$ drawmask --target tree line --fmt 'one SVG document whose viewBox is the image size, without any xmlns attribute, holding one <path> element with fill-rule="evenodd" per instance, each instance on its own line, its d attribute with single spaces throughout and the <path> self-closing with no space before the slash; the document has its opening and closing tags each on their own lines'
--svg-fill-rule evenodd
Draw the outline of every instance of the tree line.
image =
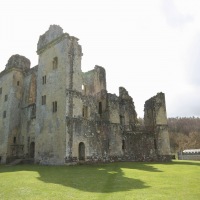
<svg viewBox="0 0 200 200">
<path fill-rule="evenodd" d="M 176 117 L 178 118 L 168 118 L 168 127 L 170 140 L 171 152 L 173 153 L 181 151 L 185 149 L 200 149 L 200 118 L 191 117 L 189 118 L 184 117 L 182 118 Z"/>
<path fill-rule="evenodd" d="M 200 149 L 200 118 L 196 117 L 177 117 L 175 118 L 168 118 L 168 126 L 170 142 L 171 152 L 174 153 L 182 151 L 186 149 Z M 143 118 L 139 118 L 138 121 L 139 124 L 143 126 L 144 126 L 144 122 Z"/>
</svg>

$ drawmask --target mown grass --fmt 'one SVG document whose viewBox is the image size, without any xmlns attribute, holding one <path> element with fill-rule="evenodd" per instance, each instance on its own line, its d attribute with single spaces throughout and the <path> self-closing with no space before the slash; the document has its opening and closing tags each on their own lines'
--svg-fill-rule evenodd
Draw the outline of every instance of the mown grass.
<svg viewBox="0 0 200 200">
<path fill-rule="evenodd" d="M 63 199 L 67 200 L 80 199 L 94 200 L 98 199 L 107 200 L 105 199 L 122 200 L 136 199 L 143 200 L 160 200 L 158 199 L 167 200 L 185 200 L 200 200 L 200 162 L 196 161 L 174 161 L 170 163 L 138 163 L 132 162 L 104 164 L 98 165 L 65 166 L 50 166 L 28 165 L 6 166 L 0 165 L 0 200 L 9 199 L 22 199 L 35 200 L 40 199 L 44 200 L 59 199 L 57 200 Z"/>
</svg>

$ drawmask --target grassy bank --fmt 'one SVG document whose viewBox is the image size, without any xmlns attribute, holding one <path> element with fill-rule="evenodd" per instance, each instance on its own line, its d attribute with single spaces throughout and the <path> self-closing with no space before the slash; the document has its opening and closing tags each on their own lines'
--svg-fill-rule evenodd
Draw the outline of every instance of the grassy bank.
<svg viewBox="0 0 200 200">
<path fill-rule="evenodd" d="M 6 166 L 0 164 L 0 199 L 29 199 L 43 199 L 59 199 L 71 199 L 89 199 L 93 200 L 98 199 L 111 199 L 115 200 L 120 199 L 141 199 L 139 200 L 148 199 L 156 200 L 159 199 L 165 200 L 174 199 L 172 200 L 179 199 L 195 200 L 200 199 L 200 162 L 196 161 L 174 161 L 170 163 L 116 163 L 88 166 L 90 165 L 72 166 L 50 166 L 28 165 Z"/>
</svg>

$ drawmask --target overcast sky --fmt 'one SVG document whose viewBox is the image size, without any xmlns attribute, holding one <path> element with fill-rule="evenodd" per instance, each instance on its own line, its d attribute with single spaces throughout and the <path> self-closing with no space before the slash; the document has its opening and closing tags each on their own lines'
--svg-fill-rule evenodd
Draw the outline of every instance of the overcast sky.
<svg viewBox="0 0 200 200">
<path fill-rule="evenodd" d="M 133 98 L 138 116 L 143 117 L 143 110 L 144 102 L 151 97 L 162 91 L 166 96 L 166 104 L 168 117 L 200 116 L 200 0 L 58 0 L 54 1 L 46 0 L 2 0 L 0 7 L 0 68 L 2 71 L 11 55 L 16 54 L 23 55 L 30 59 L 32 67 L 38 64 L 38 57 L 36 53 L 37 43 L 40 35 L 47 31 L 51 24 L 58 24 L 68 33 L 80 39 L 79 42 L 83 49 L 82 70 L 87 71 L 93 69 L 95 65 L 100 65 L 106 69 L 107 81 L 107 88 L 108 92 L 118 94 L 118 87 L 121 86 L 125 87 Z"/>
</svg>

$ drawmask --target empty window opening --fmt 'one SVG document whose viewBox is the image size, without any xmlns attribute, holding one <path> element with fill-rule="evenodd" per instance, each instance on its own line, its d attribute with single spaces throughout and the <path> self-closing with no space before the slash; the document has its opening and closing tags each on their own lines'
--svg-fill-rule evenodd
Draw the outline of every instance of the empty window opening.
<svg viewBox="0 0 200 200">
<path fill-rule="evenodd" d="M 52 102 L 53 110 L 53 112 L 57 112 L 57 101 L 53 101 L 55 102 Z"/>
<path fill-rule="evenodd" d="M 125 150 L 125 140 L 122 140 L 122 150 Z"/>
<path fill-rule="evenodd" d="M 45 105 L 46 103 L 46 95 L 42 96 L 42 105 Z"/>
<path fill-rule="evenodd" d="M 82 142 L 80 142 L 79 145 L 79 160 L 80 160 L 84 161 L 85 159 L 85 144 Z"/>
<path fill-rule="evenodd" d="M 6 111 L 4 111 L 3 114 L 3 118 L 6 118 Z"/>
<path fill-rule="evenodd" d="M 88 107 L 87 106 L 83 106 L 82 112 L 82 116 L 85 118 L 88 118 Z"/>
<path fill-rule="evenodd" d="M 58 59 L 59 58 L 55 57 L 53 59 L 53 69 L 56 69 L 58 66 Z"/>
<path fill-rule="evenodd" d="M 5 95 L 5 101 L 7 101 L 8 97 L 9 96 Z"/>
<path fill-rule="evenodd" d="M 102 112 L 102 102 L 99 102 L 99 107 L 98 112 L 101 116 Z"/>
<path fill-rule="evenodd" d="M 17 80 L 17 86 L 21 85 L 20 84 L 19 80 L 18 82 Z"/>
<path fill-rule="evenodd" d="M 42 83 L 43 85 L 46 84 L 46 76 L 43 76 L 42 79 Z"/>
<path fill-rule="evenodd" d="M 0 94 L 2 94 L 2 86 L 0 89 Z"/>
<path fill-rule="evenodd" d="M 110 149 L 110 142 L 108 138 L 107 143 L 107 148 Z"/>
<path fill-rule="evenodd" d="M 36 116 L 36 106 L 37 105 L 33 104 L 31 112 L 31 118 L 35 118 Z"/>
<path fill-rule="evenodd" d="M 35 143 L 33 142 L 31 142 L 30 146 L 30 150 L 29 154 L 30 152 L 30 157 L 33 158 L 34 158 L 35 152 Z"/>
<path fill-rule="evenodd" d="M 86 94 L 86 85 L 82 85 L 82 91 L 85 96 Z"/>
<path fill-rule="evenodd" d="M 156 151 L 157 149 L 157 143 L 155 138 L 154 140 L 154 147 Z"/>
<path fill-rule="evenodd" d="M 120 124 L 123 125 L 125 124 L 125 121 L 124 116 L 120 115 L 119 118 L 120 116 Z"/>
<path fill-rule="evenodd" d="M 13 143 L 16 144 L 16 137 L 13 138 Z"/>
</svg>

